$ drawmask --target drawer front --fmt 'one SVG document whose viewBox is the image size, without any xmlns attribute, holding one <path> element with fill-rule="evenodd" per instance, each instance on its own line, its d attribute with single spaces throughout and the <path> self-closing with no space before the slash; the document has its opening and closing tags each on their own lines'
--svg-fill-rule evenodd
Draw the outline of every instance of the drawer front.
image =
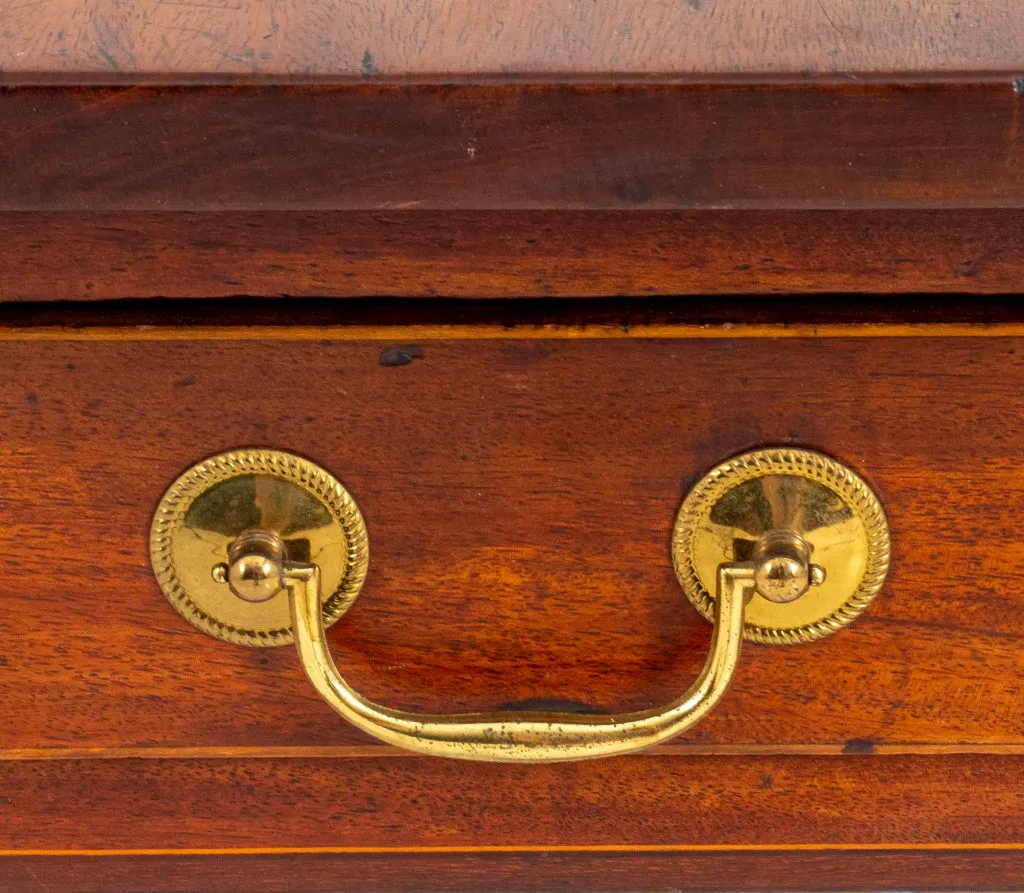
<svg viewBox="0 0 1024 893">
<path fill-rule="evenodd" d="M 988 859 L 995 882 L 1010 883 L 1024 838 L 1018 759 L 1024 752 L 1024 648 L 1016 570 L 1022 564 L 1024 337 L 1008 332 L 913 335 L 914 329 L 772 338 L 763 332 L 683 329 L 653 337 L 554 331 L 461 338 L 414 328 L 391 331 L 263 331 L 7 334 L 0 344 L 3 435 L 0 445 L 3 652 L 0 663 L 1 870 L 23 878 L 27 860 L 60 851 L 68 873 L 84 858 L 104 859 L 108 875 L 88 874 L 95 889 L 112 889 L 156 859 L 165 889 L 193 889 L 203 859 L 267 860 L 266 889 L 324 889 L 307 869 L 284 870 L 279 859 L 328 859 L 335 882 L 368 889 L 423 883 L 424 859 L 466 885 L 509 887 L 515 877 L 556 885 L 578 869 L 593 887 L 744 886 L 743 878 L 700 871 L 701 859 L 732 850 L 757 867 L 774 854 L 813 880 L 811 851 L 859 885 L 889 884 L 885 860 L 901 849 L 944 870 Z M 888 582 L 870 610 L 847 630 L 801 647 L 747 646 L 723 703 L 685 735 L 640 756 L 553 766 L 472 765 L 409 755 L 379 743 L 338 719 L 307 684 L 292 649 L 245 649 L 201 635 L 167 605 L 149 567 L 148 532 L 153 510 L 170 481 L 215 451 L 262 445 L 305 455 L 338 476 L 359 503 L 370 535 L 370 570 L 362 595 L 327 636 L 346 679 L 368 697 L 403 710 L 438 712 L 529 708 L 619 713 L 669 702 L 699 673 L 711 628 L 686 601 L 673 574 L 668 542 L 681 499 L 706 470 L 732 455 L 761 445 L 798 445 L 834 455 L 866 478 L 886 508 L 894 546 Z M 637 847 L 649 849 L 649 873 L 626 871 Z M 366 862 L 381 853 L 396 855 L 380 873 Z M 527 867 L 546 853 L 558 858 L 538 873 Z"/>
</svg>

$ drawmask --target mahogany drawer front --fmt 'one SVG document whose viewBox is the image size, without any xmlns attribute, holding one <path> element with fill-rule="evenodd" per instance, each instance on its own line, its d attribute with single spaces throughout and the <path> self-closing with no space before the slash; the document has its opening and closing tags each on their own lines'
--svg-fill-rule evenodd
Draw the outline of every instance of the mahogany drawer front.
<svg viewBox="0 0 1024 893">
<path fill-rule="evenodd" d="M 696 885 L 705 856 L 726 850 L 756 865 L 843 865 L 839 880 L 886 886 L 885 859 L 904 847 L 936 873 L 988 859 L 985 884 L 1012 884 L 1024 838 L 1018 760 L 1024 749 L 1024 652 L 1016 580 L 1024 549 L 1017 522 L 1024 500 L 1018 446 L 1024 433 L 1024 336 L 1011 330 L 911 336 L 907 329 L 775 337 L 762 331 L 692 329 L 604 338 L 571 331 L 462 337 L 414 327 L 391 332 L 167 331 L 49 336 L 8 332 L 0 342 L 0 365 L 17 373 L 0 380 L 3 585 L 0 722 L 0 877 L 24 878 L 27 854 L 80 849 L 109 860 L 107 873 L 88 870 L 90 889 L 128 889 L 116 859 L 171 860 L 148 889 L 194 889 L 184 861 L 219 853 L 258 860 L 268 889 L 328 889 L 276 859 L 350 857 L 369 874 L 345 881 L 354 887 L 389 886 L 364 861 L 390 851 L 427 887 L 411 866 L 433 864 L 481 887 L 557 884 L 559 868 L 516 868 L 547 851 L 598 889 Z M 827 452 L 863 474 L 882 500 L 892 531 L 893 565 L 881 596 L 853 626 L 820 642 L 790 648 L 749 645 L 725 700 L 706 720 L 673 742 L 638 756 L 555 766 L 473 765 L 408 755 L 379 744 L 338 719 L 306 684 L 292 648 L 248 650 L 200 635 L 167 605 L 149 567 L 147 540 L 153 509 L 169 483 L 189 465 L 222 449 L 263 445 L 305 455 L 338 476 L 360 504 L 371 538 L 370 572 L 361 596 L 328 637 L 344 674 L 368 697 L 403 709 L 442 712 L 530 706 L 623 712 L 670 701 L 700 671 L 711 630 L 685 600 L 673 575 L 668 542 L 681 498 L 704 472 L 727 457 L 759 445 L 795 445 Z M 626 877 L 630 851 L 650 847 L 650 874 Z M 857 874 L 855 854 L 887 852 Z M 703 885 L 745 886 L 728 872 Z"/>
</svg>

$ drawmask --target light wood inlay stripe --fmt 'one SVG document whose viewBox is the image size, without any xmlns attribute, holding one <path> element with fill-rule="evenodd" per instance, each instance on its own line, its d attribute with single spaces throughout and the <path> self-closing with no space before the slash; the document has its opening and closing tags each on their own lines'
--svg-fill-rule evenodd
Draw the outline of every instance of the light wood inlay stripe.
<svg viewBox="0 0 1024 893">
<path fill-rule="evenodd" d="M 809 852 L 904 851 L 1024 851 L 1024 842 L 990 843 L 960 843 L 930 842 L 914 844 L 884 842 L 859 844 L 847 843 L 759 844 L 679 844 L 650 845 L 638 844 L 573 845 L 429 846 L 387 847 L 318 847 L 210 848 L 110 849 L 0 850 L 0 857 L 78 857 L 197 856 L 321 855 L 523 853 L 624 853 Z"/>
<path fill-rule="evenodd" d="M 0 762 L 35 761 L 144 759 L 157 760 L 278 759 L 365 759 L 396 758 L 420 760 L 432 758 L 386 745 L 353 745 L 349 746 L 313 746 L 165 747 L 77 747 L 21 748 L 0 750 Z M 966 755 L 1024 756 L 1024 743 L 987 744 L 969 743 L 931 744 L 896 743 L 864 744 L 855 747 L 839 744 L 671 744 L 654 747 L 639 755 L 647 757 L 826 756 L 933 756 Z"/>
</svg>

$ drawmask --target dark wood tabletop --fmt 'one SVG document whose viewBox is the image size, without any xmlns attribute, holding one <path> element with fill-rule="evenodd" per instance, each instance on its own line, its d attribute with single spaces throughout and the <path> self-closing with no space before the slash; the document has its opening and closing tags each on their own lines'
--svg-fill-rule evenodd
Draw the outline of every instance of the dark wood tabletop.
<svg viewBox="0 0 1024 893">
<path fill-rule="evenodd" d="M 0 0 L 0 213 L 0 300 L 263 296 L 316 297 L 581 297 L 798 292 L 1015 292 L 1024 266 L 1019 237 L 1024 216 L 1024 4 L 1016 0 L 764 0 L 657 0 L 378 2 L 346 0 Z"/>
</svg>

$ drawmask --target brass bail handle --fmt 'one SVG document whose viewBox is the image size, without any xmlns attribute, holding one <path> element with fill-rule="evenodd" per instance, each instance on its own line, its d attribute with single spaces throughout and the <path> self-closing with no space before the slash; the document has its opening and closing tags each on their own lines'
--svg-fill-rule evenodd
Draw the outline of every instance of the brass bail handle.
<svg viewBox="0 0 1024 893">
<path fill-rule="evenodd" d="M 824 580 L 824 570 L 810 562 L 810 549 L 805 540 L 793 531 L 771 531 L 757 540 L 754 561 L 721 565 L 718 570 L 717 608 L 710 651 L 700 675 L 682 697 L 660 708 L 615 716 L 538 713 L 415 714 L 393 710 L 365 699 L 344 680 L 330 655 L 321 611 L 322 597 L 319 567 L 314 564 L 286 562 L 284 541 L 268 530 L 244 531 L 229 549 L 230 563 L 213 568 L 214 577 L 228 585 L 235 596 L 248 602 L 263 602 L 285 589 L 289 599 L 295 642 L 301 664 L 316 690 L 338 714 L 364 731 L 392 745 L 431 755 L 467 759 L 515 762 L 566 761 L 623 754 L 664 742 L 698 722 L 718 703 L 727 688 L 737 664 L 743 637 L 744 604 L 756 591 L 769 600 L 782 603 L 794 601 Z"/>
<path fill-rule="evenodd" d="M 767 449 L 741 455 L 713 469 L 687 494 L 673 530 L 672 553 L 676 573 L 688 598 L 713 625 L 709 652 L 700 675 L 681 697 L 660 708 L 615 715 L 584 715 L 535 712 L 443 714 L 411 714 L 371 702 L 352 688 L 341 675 L 326 643 L 326 628 L 341 616 L 357 596 L 367 572 L 369 548 L 365 525 L 353 499 L 333 476 L 307 460 L 274 450 L 249 450 L 217 455 L 191 468 L 168 489 L 154 517 L 150 544 L 154 571 L 168 599 L 185 618 L 209 635 L 253 648 L 294 643 L 304 671 L 321 697 L 345 720 L 388 744 L 432 756 L 523 763 L 579 760 L 628 753 L 662 743 L 697 723 L 721 700 L 736 668 L 743 640 L 775 644 L 804 643 L 832 633 L 859 617 L 881 588 L 888 568 L 890 534 L 879 502 L 863 480 L 832 458 L 806 450 Z"/>
</svg>

